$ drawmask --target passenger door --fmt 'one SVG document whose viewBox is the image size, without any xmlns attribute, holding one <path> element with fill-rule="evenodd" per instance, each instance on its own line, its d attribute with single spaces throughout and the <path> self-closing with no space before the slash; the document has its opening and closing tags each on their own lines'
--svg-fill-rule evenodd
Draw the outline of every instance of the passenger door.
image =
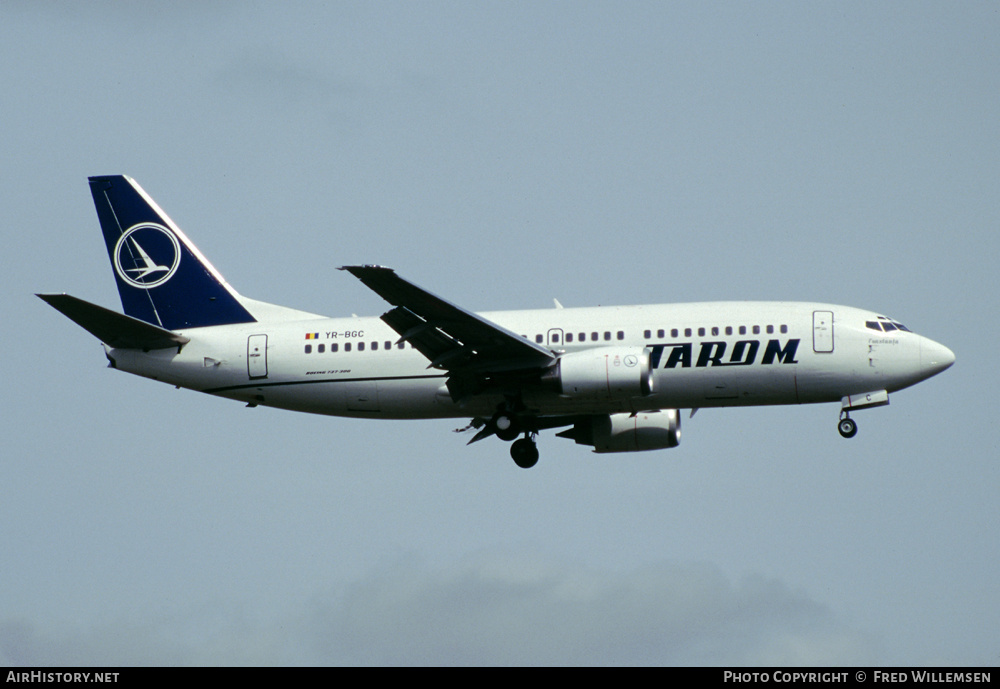
<svg viewBox="0 0 1000 689">
<path fill-rule="evenodd" d="M 815 353 L 832 353 L 834 350 L 834 314 L 830 311 L 814 311 L 813 316 L 813 348 Z"/>
<path fill-rule="evenodd" d="M 249 335 L 247 349 L 247 357 L 248 375 L 250 379 L 257 379 L 266 378 L 268 374 L 267 359 L 267 334 Z"/>
</svg>

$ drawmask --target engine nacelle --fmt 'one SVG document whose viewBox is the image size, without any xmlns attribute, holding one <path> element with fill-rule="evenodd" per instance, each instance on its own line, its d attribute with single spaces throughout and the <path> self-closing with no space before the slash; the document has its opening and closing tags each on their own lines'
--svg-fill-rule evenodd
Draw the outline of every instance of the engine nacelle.
<svg viewBox="0 0 1000 689">
<path fill-rule="evenodd" d="M 579 422 L 571 429 L 557 435 L 572 439 L 578 444 L 592 445 L 597 453 L 629 452 L 672 448 L 679 446 L 681 433 L 681 424 L 679 411 L 674 408 L 660 411 L 640 412 L 634 415 L 624 413 L 590 417 L 586 420 Z"/>
<path fill-rule="evenodd" d="M 649 350 L 639 347 L 602 347 L 564 354 L 559 358 L 553 370 L 546 375 L 546 380 L 555 381 L 561 394 L 574 398 L 627 399 L 632 397 L 647 396 L 653 392 L 653 373 Z"/>
</svg>

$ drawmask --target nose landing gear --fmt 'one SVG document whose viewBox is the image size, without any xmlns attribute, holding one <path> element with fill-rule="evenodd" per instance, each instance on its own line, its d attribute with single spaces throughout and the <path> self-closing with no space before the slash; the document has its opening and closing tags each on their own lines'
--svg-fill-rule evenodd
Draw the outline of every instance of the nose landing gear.
<svg viewBox="0 0 1000 689">
<path fill-rule="evenodd" d="M 883 389 L 866 393 L 852 394 L 842 398 L 840 417 L 838 424 L 838 430 L 843 438 L 853 438 L 857 433 L 857 425 L 849 416 L 850 411 L 889 405 L 889 393 Z"/>
<path fill-rule="evenodd" d="M 840 420 L 838 422 L 838 430 L 841 436 L 845 438 L 853 438 L 857 433 L 857 423 L 849 417 L 846 411 L 842 411 Z"/>
</svg>

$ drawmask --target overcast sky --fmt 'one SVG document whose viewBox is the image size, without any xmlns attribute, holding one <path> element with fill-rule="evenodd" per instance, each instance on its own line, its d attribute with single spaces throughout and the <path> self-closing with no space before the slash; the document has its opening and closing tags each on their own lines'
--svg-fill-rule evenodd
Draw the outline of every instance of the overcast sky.
<svg viewBox="0 0 1000 689">
<path fill-rule="evenodd" d="M 7 388 L 0 410 L 0 665 L 251 664 L 996 664 L 1000 653 L 1000 467 L 996 436 L 1000 194 L 1000 10 L 991 2 L 632 3 L 544 2 L 212 3 L 0 2 L 0 195 L 6 250 L 1 308 Z M 203 396 L 109 370 L 98 342 L 32 294 L 60 290 L 115 309 L 121 308 L 85 178 L 120 173 L 135 177 L 243 295 L 332 316 L 383 313 L 386 304 L 337 266 L 378 262 L 471 310 L 500 309 L 727 299 L 816 300 L 874 309 L 951 348 L 958 358 L 952 370 L 892 397 L 892 406 L 858 413 L 859 435 L 847 442 L 836 432 L 838 405 L 710 410 L 683 419 L 683 445 L 668 451 L 602 457 L 545 432 L 538 467 L 520 471 L 497 440 L 472 445 L 451 431 L 468 421 L 384 422 L 305 416 Z"/>
</svg>

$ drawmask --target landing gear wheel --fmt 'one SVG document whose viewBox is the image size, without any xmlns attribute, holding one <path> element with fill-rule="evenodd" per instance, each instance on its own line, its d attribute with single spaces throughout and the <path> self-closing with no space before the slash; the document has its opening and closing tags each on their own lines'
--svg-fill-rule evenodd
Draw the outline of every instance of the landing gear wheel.
<svg viewBox="0 0 1000 689">
<path fill-rule="evenodd" d="M 535 442 L 529 438 L 525 437 L 516 441 L 511 445 L 510 454 L 515 463 L 521 468 L 527 469 L 535 466 L 539 458 L 539 453 Z"/>
<path fill-rule="evenodd" d="M 838 425 L 838 430 L 842 437 L 847 438 L 853 438 L 857 433 L 857 425 L 853 420 L 848 417 L 846 417 L 839 420 Z"/>
<path fill-rule="evenodd" d="M 515 422 L 513 418 L 504 414 L 498 414 L 494 416 L 492 421 L 497 437 L 505 441 L 512 441 L 520 434 L 521 430 Z"/>
</svg>

